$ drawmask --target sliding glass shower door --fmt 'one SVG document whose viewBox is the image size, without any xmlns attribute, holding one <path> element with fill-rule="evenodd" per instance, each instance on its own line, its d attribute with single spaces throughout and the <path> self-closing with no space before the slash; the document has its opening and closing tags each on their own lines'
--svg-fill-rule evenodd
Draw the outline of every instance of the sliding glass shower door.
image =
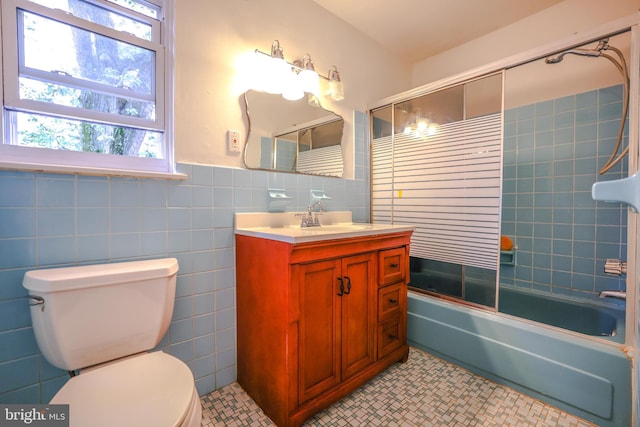
<svg viewBox="0 0 640 427">
<path fill-rule="evenodd" d="M 374 222 L 395 222 L 416 225 L 411 248 L 411 287 L 485 306 L 495 307 L 500 234 L 500 210 L 502 158 L 502 72 L 431 93 L 379 109 L 372 113 L 372 217 Z"/>
</svg>

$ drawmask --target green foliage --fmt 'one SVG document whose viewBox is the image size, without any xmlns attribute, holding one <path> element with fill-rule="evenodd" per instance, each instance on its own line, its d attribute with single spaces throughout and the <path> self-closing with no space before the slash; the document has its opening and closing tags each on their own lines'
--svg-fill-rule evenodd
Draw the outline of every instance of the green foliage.
<svg viewBox="0 0 640 427">
<path fill-rule="evenodd" d="M 19 144 L 28 146 L 131 156 L 155 157 L 155 150 L 149 149 L 151 144 L 158 142 L 153 133 L 144 130 L 35 114 L 19 113 Z M 69 26 L 67 30 L 73 41 L 69 49 L 76 62 L 72 76 L 118 88 L 133 89 L 146 93 L 153 93 L 151 80 L 154 55 L 144 49 Z M 20 94 L 22 98 L 92 111 L 98 111 L 115 115 L 148 118 L 155 114 L 155 105 L 151 102 L 146 102 L 44 81 L 38 81 L 20 77 Z M 70 12 L 79 17 L 118 29 L 118 16 L 92 4 L 76 0 L 69 0 Z M 25 40 L 43 27 L 35 24 L 39 16 L 24 24 Z M 117 0 L 118 4 L 136 8 L 139 4 L 130 0 Z"/>
</svg>

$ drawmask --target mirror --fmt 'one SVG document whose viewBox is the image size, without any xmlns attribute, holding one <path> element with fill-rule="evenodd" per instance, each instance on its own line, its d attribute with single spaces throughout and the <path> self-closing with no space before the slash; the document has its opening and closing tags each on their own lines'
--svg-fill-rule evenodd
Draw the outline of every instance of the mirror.
<svg viewBox="0 0 640 427">
<path fill-rule="evenodd" d="M 344 121 L 342 117 L 321 107 L 316 97 L 313 102 L 309 102 L 310 93 L 298 101 L 285 100 L 282 96 L 250 90 L 243 95 L 244 103 L 244 112 L 248 124 L 248 128 L 244 150 L 244 162 L 246 168 L 273 170 L 287 172 L 342 177 L 343 169 L 342 139 L 343 137 Z"/>
</svg>

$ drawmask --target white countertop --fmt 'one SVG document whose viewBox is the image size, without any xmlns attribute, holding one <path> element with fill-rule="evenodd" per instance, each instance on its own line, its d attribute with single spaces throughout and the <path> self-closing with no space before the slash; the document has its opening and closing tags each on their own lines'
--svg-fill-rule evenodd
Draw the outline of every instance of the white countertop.
<svg viewBox="0 0 640 427">
<path fill-rule="evenodd" d="M 321 212 L 320 217 L 321 226 L 300 228 L 301 213 L 235 213 L 235 234 L 275 240 L 291 243 L 299 243 L 378 235 L 399 232 L 413 231 L 415 227 L 411 225 L 388 224 L 356 223 L 351 222 L 351 212 L 341 211 L 343 212 Z"/>
</svg>

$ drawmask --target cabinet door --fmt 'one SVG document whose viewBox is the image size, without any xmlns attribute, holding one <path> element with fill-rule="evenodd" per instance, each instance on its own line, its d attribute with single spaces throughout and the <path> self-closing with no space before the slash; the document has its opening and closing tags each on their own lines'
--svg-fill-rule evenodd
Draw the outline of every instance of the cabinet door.
<svg viewBox="0 0 640 427">
<path fill-rule="evenodd" d="M 342 374 L 342 379 L 346 379 L 360 371 L 375 360 L 375 340 L 377 316 L 377 287 L 375 277 L 375 258 L 373 252 L 342 259 L 341 277 L 345 290 L 341 298 L 341 306 Z"/>
<path fill-rule="evenodd" d="M 340 303 L 338 279 L 341 265 L 340 260 L 332 260 L 296 266 L 295 270 L 299 287 L 299 351 L 298 367 L 299 377 L 299 400 L 301 404 L 311 398 L 336 385 L 340 382 Z"/>
</svg>

